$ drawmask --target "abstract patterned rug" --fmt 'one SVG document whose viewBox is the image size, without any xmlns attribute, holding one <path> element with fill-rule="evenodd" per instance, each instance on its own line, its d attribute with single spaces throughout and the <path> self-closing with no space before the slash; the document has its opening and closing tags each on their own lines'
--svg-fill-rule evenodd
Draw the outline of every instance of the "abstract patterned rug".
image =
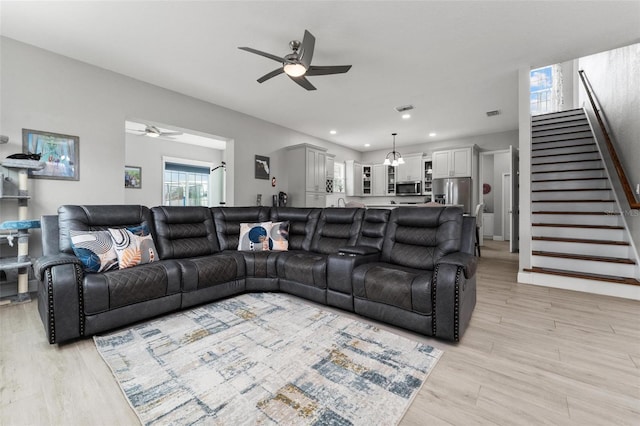
<svg viewBox="0 0 640 426">
<path fill-rule="evenodd" d="M 277 293 L 258 293 L 243 295 L 173 314 L 107 335 L 94 338 L 98 351 L 111 369 L 130 403 L 143 424 L 200 425 L 390 425 L 397 424 L 442 354 L 440 350 L 322 309 L 297 298 Z"/>
</svg>

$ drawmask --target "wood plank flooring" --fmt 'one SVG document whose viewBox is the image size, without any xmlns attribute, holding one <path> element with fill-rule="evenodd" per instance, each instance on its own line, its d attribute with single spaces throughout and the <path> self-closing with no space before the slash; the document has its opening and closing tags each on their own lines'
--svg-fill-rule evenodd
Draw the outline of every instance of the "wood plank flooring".
<svg viewBox="0 0 640 426">
<path fill-rule="evenodd" d="M 478 272 L 478 302 L 469 328 L 459 344 L 447 343 L 381 324 L 380 327 L 443 349 L 445 353 L 402 420 L 401 425 L 470 425 L 483 424 L 516 425 L 548 424 L 561 425 L 638 425 L 640 421 L 640 302 L 516 283 L 517 256 L 507 252 L 508 243 L 485 240 Z M 91 338 L 63 345 L 50 345 L 46 342 L 35 302 L 0 308 L 0 425 L 134 425 L 139 423 L 107 367 L 98 354 Z M 343 314 L 364 320 L 355 314 Z"/>
</svg>

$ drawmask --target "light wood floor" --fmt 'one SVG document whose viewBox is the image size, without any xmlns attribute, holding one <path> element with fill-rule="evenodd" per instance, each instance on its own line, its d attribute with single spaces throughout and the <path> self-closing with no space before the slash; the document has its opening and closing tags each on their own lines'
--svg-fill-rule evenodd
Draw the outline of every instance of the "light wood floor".
<svg viewBox="0 0 640 426">
<path fill-rule="evenodd" d="M 507 253 L 506 242 L 485 241 L 478 273 L 478 302 L 469 328 L 459 344 L 449 344 L 384 325 L 380 327 L 429 343 L 444 350 L 444 354 L 402 421 L 401 425 L 475 424 L 524 425 L 543 424 L 566 425 L 639 425 L 640 419 L 640 303 L 622 299 L 527 285 L 516 284 L 517 256 Z M 139 424 L 106 365 L 96 351 L 91 338 L 65 345 L 50 345 L 46 342 L 35 302 L 0 308 L 0 425 L 120 425 Z"/>
</svg>

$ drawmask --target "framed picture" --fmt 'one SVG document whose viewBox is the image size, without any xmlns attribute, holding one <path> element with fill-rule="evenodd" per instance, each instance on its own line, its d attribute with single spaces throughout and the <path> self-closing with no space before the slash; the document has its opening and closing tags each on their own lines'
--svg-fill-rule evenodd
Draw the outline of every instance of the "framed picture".
<svg viewBox="0 0 640 426">
<path fill-rule="evenodd" d="M 133 166 L 125 166 L 125 174 L 124 178 L 125 184 L 125 188 L 141 189 L 141 167 Z"/>
<path fill-rule="evenodd" d="M 255 155 L 255 179 L 263 179 L 268 180 L 270 175 L 269 161 L 270 161 L 269 157 Z"/>
<path fill-rule="evenodd" d="M 40 161 L 46 165 L 40 170 L 29 170 L 28 175 L 33 178 L 69 180 L 79 180 L 79 137 L 75 136 L 47 132 L 27 129 L 23 129 L 23 152 L 35 154 L 40 154 Z"/>
</svg>

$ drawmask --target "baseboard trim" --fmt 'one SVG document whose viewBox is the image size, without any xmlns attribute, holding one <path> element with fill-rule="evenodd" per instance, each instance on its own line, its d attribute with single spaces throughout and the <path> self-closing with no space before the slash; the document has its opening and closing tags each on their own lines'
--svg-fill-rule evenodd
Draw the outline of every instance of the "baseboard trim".
<svg viewBox="0 0 640 426">
<path fill-rule="evenodd" d="M 591 280 L 529 272 L 519 271 L 517 277 L 517 283 L 528 284 L 546 287 L 577 291 L 640 301 L 640 287 L 631 285 Z"/>
</svg>

